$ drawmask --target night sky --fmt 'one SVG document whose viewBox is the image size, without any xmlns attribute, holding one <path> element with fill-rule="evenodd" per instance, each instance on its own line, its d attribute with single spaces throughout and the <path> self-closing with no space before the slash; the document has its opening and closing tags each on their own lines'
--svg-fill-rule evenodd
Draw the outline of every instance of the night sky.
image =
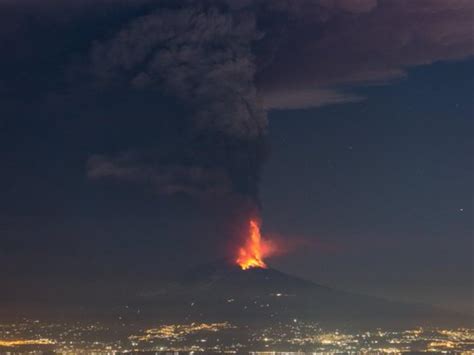
<svg viewBox="0 0 474 355">
<path fill-rule="evenodd" d="M 39 299 L 95 297 L 154 288 L 188 268 L 232 254 L 249 217 L 261 217 L 264 234 L 288 251 L 267 261 L 272 267 L 333 287 L 402 300 L 430 303 L 457 310 L 472 310 L 473 150 L 473 111 L 474 71 L 472 26 L 474 7 L 470 0 L 355 0 L 151 1 L 80 1 L 67 5 L 55 0 L 39 2 L 0 0 L 0 247 L 1 307 L 14 300 L 27 303 Z"/>
</svg>

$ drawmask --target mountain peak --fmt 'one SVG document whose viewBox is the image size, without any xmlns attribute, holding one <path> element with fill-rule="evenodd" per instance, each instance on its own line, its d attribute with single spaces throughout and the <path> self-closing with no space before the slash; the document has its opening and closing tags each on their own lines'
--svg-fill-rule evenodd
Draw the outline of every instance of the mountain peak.
<svg viewBox="0 0 474 355">
<path fill-rule="evenodd" d="M 238 265 L 227 259 L 221 259 L 210 263 L 203 264 L 189 270 L 179 279 L 178 283 L 183 287 L 195 289 L 195 287 L 206 288 L 219 288 L 219 292 L 232 293 L 237 292 L 241 293 L 245 292 L 257 295 L 266 295 L 276 293 L 297 293 L 297 291 L 306 290 L 314 288 L 326 288 L 310 281 L 304 280 L 294 276 L 289 275 L 272 268 L 251 268 L 243 271 Z"/>
<path fill-rule="evenodd" d="M 179 279 L 147 302 L 155 311 L 159 310 L 162 317 L 168 314 L 179 319 L 205 319 L 217 321 L 235 321 L 250 322 L 298 319 L 349 325 L 360 324 L 379 324 L 383 322 L 392 326 L 396 324 L 414 325 L 431 324 L 437 320 L 451 320 L 458 324 L 462 317 L 427 306 L 388 301 L 374 297 L 355 294 L 323 286 L 316 283 L 293 276 L 272 268 L 254 268 L 243 270 L 231 261 L 223 259 L 200 265 L 189 270 Z"/>
</svg>

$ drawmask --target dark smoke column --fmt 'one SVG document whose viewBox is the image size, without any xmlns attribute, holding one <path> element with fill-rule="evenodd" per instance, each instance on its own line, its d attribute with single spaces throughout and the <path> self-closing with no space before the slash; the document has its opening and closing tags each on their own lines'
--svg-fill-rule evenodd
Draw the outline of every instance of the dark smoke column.
<svg viewBox="0 0 474 355">
<path fill-rule="evenodd" d="M 267 124 L 266 114 L 260 102 L 254 82 L 256 67 L 251 45 L 262 36 L 257 30 L 255 17 L 251 10 L 229 8 L 226 2 L 215 2 L 211 5 L 205 5 L 202 1 L 177 4 L 155 10 L 141 17 L 135 18 L 109 39 L 94 44 L 91 53 L 92 69 L 101 86 L 124 84 L 133 90 L 170 96 L 183 104 L 189 114 L 184 118 L 188 139 L 185 144 L 183 156 L 174 161 L 162 156 L 144 159 L 135 155 L 109 156 L 100 155 L 91 158 L 88 167 L 88 176 L 94 178 L 117 178 L 137 182 L 153 183 L 155 191 L 164 194 L 185 193 L 203 198 L 228 196 L 234 202 L 238 217 L 246 226 L 249 218 L 258 213 L 258 183 L 262 165 L 265 158 L 265 135 Z"/>
</svg>

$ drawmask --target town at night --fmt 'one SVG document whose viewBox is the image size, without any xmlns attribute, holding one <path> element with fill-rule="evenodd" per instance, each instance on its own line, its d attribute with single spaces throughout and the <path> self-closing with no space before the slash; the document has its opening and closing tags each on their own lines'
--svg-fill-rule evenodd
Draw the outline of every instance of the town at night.
<svg viewBox="0 0 474 355">
<path fill-rule="evenodd" d="M 243 325 L 238 326 L 227 322 L 215 323 L 165 324 L 149 328 L 143 328 L 136 323 L 123 319 L 112 327 L 99 323 L 49 323 L 23 319 L 17 323 L 1 324 L 0 329 L 2 352 L 14 354 L 21 352 L 32 354 L 54 352 L 65 354 L 76 354 L 170 353 L 176 352 L 237 353 L 249 352 L 255 354 L 288 353 L 298 354 L 302 352 L 324 354 L 357 353 L 384 353 L 429 352 L 450 354 L 459 353 L 471 354 L 474 344 L 474 333 L 472 329 L 460 328 L 456 329 L 422 328 L 391 330 L 375 329 L 356 332 L 345 329 L 323 330 L 318 323 L 301 322 L 295 319 L 286 323 L 276 323 L 264 328 L 255 328 Z"/>
</svg>

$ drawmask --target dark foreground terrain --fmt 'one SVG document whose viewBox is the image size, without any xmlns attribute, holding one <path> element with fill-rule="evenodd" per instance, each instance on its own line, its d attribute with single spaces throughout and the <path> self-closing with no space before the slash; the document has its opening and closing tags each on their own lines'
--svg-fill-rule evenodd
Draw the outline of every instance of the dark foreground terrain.
<svg viewBox="0 0 474 355">
<path fill-rule="evenodd" d="M 420 304 L 408 304 L 355 294 L 327 287 L 289 275 L 274 269 L 252 269 L 244 271 L 224 260 L 194 268 L 177 279 L 158 288 L 154 286 L 135 292 L 125 299 L 113 298 L 93 303 L 84 300 L 82 304 L 72 304 L 42 300 L 33 305 L 2 307 L 0 315 L 0 353 L 23 353 L 32 351 L 70 353 L 97 353 L 189 351 L 206 352 L 296 351 L 337 353 L 344 352 L 411 352 L 415 351 L 458 352 L 474 350 L 474 335 L 471 316 L 459 314 Z"/>
<path fill-rule="evenodd" d="M 182 319 L 194 321 L 204 320 L 214 322 L 232 321 L 247 324 L 256 322 L 261 323 L 288 322 L 295 318 L 311 322 L 318 322 L 330 327 L 368 328 L 385 327 L 444 326 L 456 327 L 471 325 L 472 317 L 435 308 L 428 305 L 395 302 L 373 297 L 351 293 L 327 287 L 289 275 L 271 268 L 265 269 L 257 268 L 243 271 L 238 267 L 226 261 L 219 261 L 214 263 L 203 265 L 191 270 L 178 280 L 160 289 L 145 294 L 134 303 L 134 307 L 139 308 L 148 314 L 152 314 L 175 321 Z"/>
</svg>

